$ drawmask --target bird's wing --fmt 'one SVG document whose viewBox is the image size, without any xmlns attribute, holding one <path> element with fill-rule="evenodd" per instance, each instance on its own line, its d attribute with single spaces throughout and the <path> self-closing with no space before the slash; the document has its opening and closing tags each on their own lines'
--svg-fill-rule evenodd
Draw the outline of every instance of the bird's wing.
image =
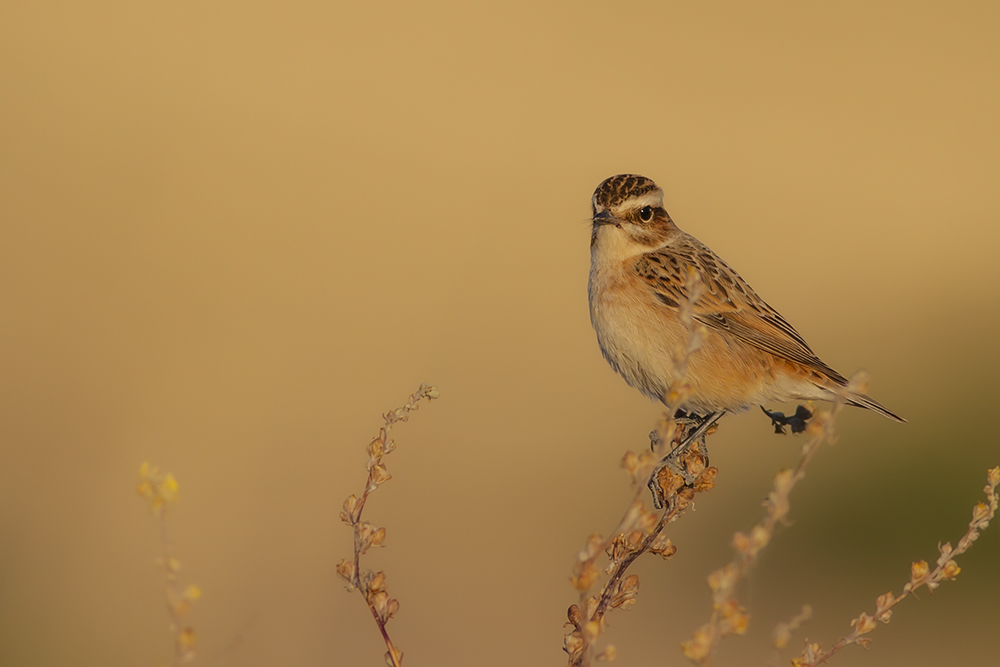
<svg viewBox="0 0 1000 667">
<path fill-rule="evenodd" d="M 635 271 L 647 284 L 664 307 L 677 310 L 681 301 L 688 299 L 686 277 L 689 266 L 697 270 L 705 287 L 705 292 L 692 307 L 694 318 L 709 327 L 776 356 L 802 365 L 819 372 L 839 384 L 846 384 L 847 380 L 825 364 L 814 354 L 800 334 L 776 311 L 760 298 L 744 280 L 709 249 L 692 237 L 686 236 L 663 248 L 640 256 L 634 264 Z"/>
</svg>

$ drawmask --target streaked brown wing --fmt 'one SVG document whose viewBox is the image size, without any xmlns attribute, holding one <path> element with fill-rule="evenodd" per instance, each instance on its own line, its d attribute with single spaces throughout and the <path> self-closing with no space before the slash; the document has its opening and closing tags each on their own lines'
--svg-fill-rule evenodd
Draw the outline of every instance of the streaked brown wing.
<svg viewBox="0 0 1000 667">
<path fill-rule="evenodd" d="M 687 298 L 685 278 L 689 266 L 699 270 L 706 291 L 693 307 L 695 319 L 709 327 L 724 332 L 745 343 L 784 359 L 798 363 L 823 373 L 836 382 L 846 384 L 846 380 L 817 357 L 797 331 L 776 311 L 763 301 L 741 277 L 705 246 L 692 237 L 686 236 L 666 248 L 643 255 L 635 263 L 635 270 L 648 284 L 664 307 L 678 309 L 680 301 Z"/>
</svg>

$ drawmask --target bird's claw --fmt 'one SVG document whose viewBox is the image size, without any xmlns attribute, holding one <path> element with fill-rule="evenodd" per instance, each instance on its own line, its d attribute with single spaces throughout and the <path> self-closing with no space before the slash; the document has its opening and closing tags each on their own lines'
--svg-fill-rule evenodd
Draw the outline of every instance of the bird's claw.
<svg viewBox="0 0 1000 667">
<path fill-rule="evenodd" d="M 792 433 L 800 433 L 805 431 L 808 420 L 812 417 L 812 412 L 803 405 L 798 405 L 794 415 L 786 417 L 783 412 L 771 412 L 761 406 L 762 411 L 770 418 L 776 434 L 785 434 L 784 426 L 789 426 Z"/>
</svg>

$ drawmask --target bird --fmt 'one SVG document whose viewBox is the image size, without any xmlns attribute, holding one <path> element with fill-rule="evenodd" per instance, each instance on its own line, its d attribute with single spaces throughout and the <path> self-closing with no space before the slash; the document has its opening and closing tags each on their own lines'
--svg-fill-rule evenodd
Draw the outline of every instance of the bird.
<svg viewBox="0 0 1000 667">
<path fill-rule="evenodd" d="M 702 436 L 721 416 L 770 402 L 834 400 L 843 395 L 846 404 L 871 410 L 899 423 L 905 420 L 862 392 L 847 389 L 849 380 L 823 362 L 783 316 L 765 302 L 736 271 L 697 238 L 679 229 L 663 206 L 663 191 L 653 180 L 633 173 L 609 177 L 596 188 L 592 200 L 591 264 L 588 285 L 590 317 L 604 358 L 627 383 L 652 399 L 667 404 L 667 393 L 681 374 L 674 351 L 687 344 L 692 328 L 682 320 L 681 304 L 690 304 L 691 318 L 705 329 L 701 347 L 688 356 L 683 379 L 691 390 L 677 415 L 693 417 L 700 422 L 692 438 Z M 704 286 L 696 300 L 690 300 L 688 276 L 694 271 Z"/>
</svg>

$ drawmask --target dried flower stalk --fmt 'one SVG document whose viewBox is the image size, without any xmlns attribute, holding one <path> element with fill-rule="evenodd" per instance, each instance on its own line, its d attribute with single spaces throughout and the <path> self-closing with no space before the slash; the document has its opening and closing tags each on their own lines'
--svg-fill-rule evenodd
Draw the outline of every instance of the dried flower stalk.
<svg viewBox="0 0 1000 667">
<path fill-rule="evenodd" d="M 171 473 L 163 473 L 156 467 L 144 462 L 140 468 L 140 483 L 136 491 L 149 501 L 151 510 L 159 521 L 163 557 L 156 559 L 156 564 L 164 569 L 166 578 L 165 597 L 175 644 L 173 663 L 174 667 L 193 660 L 195 656 L 196 635 L 192 627 L 184 625 L 183 621 L 190 608 L 190 604 L 201 597 L 201 592 L 198 586 L 192 584 L 182 588 L 179 582 L 180 561 L 172 556 L 165 518 L 166 507 L 177 500 L 179 487 L 177 481 Z"/>
<path fill-rule="evenodd" d="M 354 529 L 354 552 L 352 560 L 343 560 L 337 567 L 338 574 L 347 582 L 347 591 L 359 590 L 365 601 L 379 629 L 387 648 L 385 659 L 389 667 L 401 667 L 403 653 L 392 643 L 385 626 L 399 609 L 399 601 L 388 596 L 383 572 L 361 571 L 360 558 L 372 547 L 383 546 L 386 534 L 385 528 L 377 527 L 362 519 L 362 512 L 370 494 L 391 478 L 384 463 L 384 457 L 395 449 L 395 442 L 388 436 L 394 424 L 407 421 L 411 412 L 417 410 L 419 402 L 425 399 L 429 401 L 439 397 L 439 393 L 435 386 L 422 384 L 403 406 L 383 415 L 384 423 L 377 437 L 367 446 L 368 458 L 366 465 L 368 476 L 366 486 L 360 498 L 352 494 L 344 503 L 339 518 Z"/>
<path fill-rule="evenodd" d="M 637 454 L 628 451 L 621 463 L 631 477 L 635 493 L 623 516 L 608 539 L 596 534 L 590 536 L 584 549 L 579 552 L 570 581 L 580 594 L 579 602 L 570 606 L 567 613 L 570 630 L 564 637 L 564 647 L 570 667 L 583 667 L 595 660 L 614 660 L 616 648 L 609 644 L 598 652 L 594 646 L 606 629 L 606 613 L 612 609 L 628 610 L 635 604 L 639 583 L 638 575 L 626 575 L 627 570 L 638 557 L 647 552 L 669 559 L 677 549 L 662 533 L 666 526 L 693 505 L 694 494 L 713 488 L 717 469 L 707 466 L 703 454 L 695 449 L 687 451 L 676 463 L 693 482 L 688 486 L 679 471 L 659 466 L 671 447 L 682 441 L 685 429 L 675 421 L 674 416 L 690 394 L 690 386 L 685 382 L 688 359 L 703 343 L 705 328 L 694 321 L 691 305 L 705 291 L 699 274 L 692 270 L 687 277 L 689 299 L 679 303 L 681 320 L 688 328 L 688 340 L 672 352 L 679 379 L 672 384 L 665 398 L 666 411 L 657 428 L 654 448 Z M 659 512 L 650 511 L 643 500 L 654 474 L 663 509 Z M 603 552 L 610 561 L 603 571 L 608 578 L 595 594 L 590 593 L 597 581 L 599 572 L 596 562 Z"/>
<path fill-rule="evenodd" d="M 922 586 L 932 592 L 942 581 L 955 579 L 961 570 L 954 558 L 966 552 L 994 517 L 998 507 L 998 496 L 995 488 L 1000 484 L 1000 466 L 988 471 L 987 483 L 984 489 L 987 502 L 980 502 L 974 507 L 968 529 L 954 549 L 950 543 L 938 544 L 939 556 L 933 571 L 925 560 L 912 563 L 910 581 L 905 584 L 900 595 L 895 597 L 891 591 L 877 597 L 875 612 L 871 615 L 864 613 L 851 621 L 852 632 L 839 640 L 829 649 L 823 650 L 819 644 L 807 642 L 803 652 L 791 662 L 794 667 L 813 667 L 827 661 L 843 647 L 853 644 L 864 646 L 872 639 L 865 636 L 877 627 L 877 622 L 889 623 L 893 607 Z"/>
<path fill-rule="evenodd" d="M 844 390 L 829 412 L 817 412 L 808 424 L 806 432 L 810 437 L 803 445 L 799 463 L 794 470 L 783 469 L 775 476 L 772 489 L 764 503 L 765 517 L 746 534 L 738 531 L 733 538 L 734 557 L 728 564 L 711 574 L 707 579 L 713 595 L 713 611 L 709 622 L 698 629 L 691 639 L 680 644 L 684 655 L 694 663 L 702 666 L 709 665 L 716 641 L 730 634 L 745 634 L 749 621 L 749 615 L 735 597 L 737 585 L 755 564 L 759 554 L 770 542 L 777 524 L 784 521 L 790 509 L 789 494 L 794 487 L 805 475 L 805 469 L 822 443 L 832 439 L 834 419 L 844 404 L 844 394 L 853 391 L 864 391 L 864 376 L 858 373 Z"/>
<path fill-rule="evenodd" d="M 798 614 L 787 621 L 778 623 L 775 628 L 773 634 L 773 645 L 775 649 L 780 650 L 785 648 L 790 642 L 792 633 L 801 627 L 804 623 L 812 618 L 812 609 L 810 605 L 804 605 Z"/>
</svg>

